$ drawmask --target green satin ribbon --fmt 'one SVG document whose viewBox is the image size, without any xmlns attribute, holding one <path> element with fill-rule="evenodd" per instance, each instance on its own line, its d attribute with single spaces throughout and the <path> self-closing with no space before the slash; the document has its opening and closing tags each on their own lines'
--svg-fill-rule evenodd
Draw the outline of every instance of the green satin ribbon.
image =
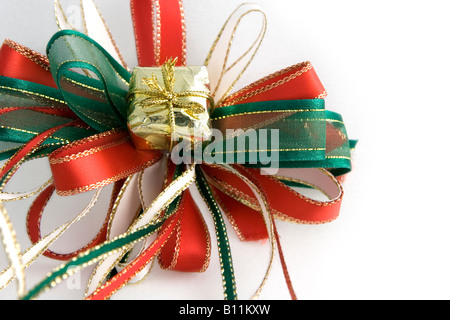
<svg viewBox="0 0 450 320">
<path fill-rule="evenodd" d="M 22 107 L 24 109 L 6 113 L 0 116 L 0 160 L 5 160 L 12 156 L 20 147 L 38 134 L 56 126 L 72 121 L 72 119 L 66 117 L 51 115 L 25 108 L 28 107 L 57 108 L 67 107 L 59 90 L 32 82 L 0 76 L 0 109 L 14 107 Z M 45 141 L 38 152 L 32 156 L 45 156 L 62 145 L 90 136 L 96 133 L 94 129 L 90 129 L 75 127 L 61 129 Z"/>
<path fill-rule="evenodd" d="M 239 163 L 239 154 L 245 153 L 245 163 L 250 165 L 254 162 L 253 166 L 264 167 L 263 154 L 274 152 L 278 152 L 278 166 L 283 168 L 285 163 L 296 161 L 308 161 L 324 159 L 326 146 L 325 124 L 325 105 L 323 99 L 306 99 L 305 100 L 271 101 L 250 103 L 217 108 L 211 116 L 213 122 L 217 119 L 226 118 L 231 119 L 247 115 L 256 116 L 260 114 L 268 114 L 275 119 L 278 115 L 289 114 L 281 119 L 268 124 L 258 124 L 258 129 L 243 128 L 245 133 L 236 137 L 225 139 L 223 143 L 223 150 L 217 153 L 223 157 L 216 157 L 217 162 L 224 163 Z M 244 148 L 238 148 L 239 140 L 244 136 L 254 137 L 252 140 L 246 139 Z M 275 141 L 277 145 L 273 145 L 272 134 L 276 134 Z M 234 157 L 230 157 L 229 144 L 233 146 L 231 152 Z M 256 145 L 254 136 L 258 137 L 258 145 Z M 212 145 L 204 147 L 207 151 Z M 309 126 L 304 126 L 305 122 Z M 265 144 L 261 145 L 264 140 Z"/>
</svg>

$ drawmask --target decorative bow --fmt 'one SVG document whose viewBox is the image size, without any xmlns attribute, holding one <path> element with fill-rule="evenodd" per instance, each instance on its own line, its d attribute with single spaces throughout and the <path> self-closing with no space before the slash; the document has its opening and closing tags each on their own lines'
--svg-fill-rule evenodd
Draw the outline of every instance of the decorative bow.
<svg viewBox="0 0 450 320">
<path fill-rule="evenodd" d="M 112 38 L 98 38 L 102 45 L 88 36 L 95 21 L 85 20 L 86 34 L 70 30 L 61 30 L 49 41 L 46 57 L 8 39 L 0 50 L 0 155 L 6 162 L 0 170 L 2 190 L 23 162 L 48 156 L 53 178 L 33 191 L 16 194 L 1 192 L 2 201 L 14 201 L 37 195 L 28 213 L 27 229 L 34 246 L 21 253 L 5 211 L 1 210 L 0 226 L 12 265 L 0 274 L 0 287 L 16 278 L 19 283 L 19 296 L 29 300 L 86 266 L 97 263 L 86 290 L 86 299 L 107 299 L 131 280 L 148 272 L 150 264 L 157 256 L 162 269 L 199 273 L 207 269 L 211 253 L 210 236 L 203 219 L 204 214 L 196 204 L 201 200 L 213 217 L 219 253 L 225 299 L 237 299 L 234 269 L 224 216 L 228 218 L 242 241 L 270 239 L 271 258 L 265 276 L 254 296 L 258 296 L 268 276 L 274 253 L 278 249 L 289 289 L 294 299 L 295 295 L 285 264 L 274 219 L 299 223 L 316 224 L 329 222 L 337 218 L 343 194 L 342 186 L 336 178 L 349 172 L 351 168 L 350 152 L 355 142 L 348 139 L 341 116 L 325 109 L 324 100 L 326 93 L 310 62 L 298 64 L 272 74 L 232 94 L 231 89 L 247 68 L 260 45 L 266 29 L 265 14 L 255 5 L 246 4 L 238 7 L 224 25 L 205 62 L 211 77 L 211 91 L 216 104 L 210 115 L 213 127 L 224 133 L 223 143 L 206 144 L 203 151 L 218 161 L 204 161 L 200 164 L 177 165 L 159 150 L 140 151 L 131 141 L 126 122 L 127 116 L 130 74 Z M 171 69 L 176 63 L 184 65 L 186 61 L 185 27 L 181 0 L 136 1 L 130 0 L 140 66 L 156 66 L 169 60 L 164 89 L 153 79 L 148 80 L 150 105 L 155 98 L 176 105 L 183 93 L 173 94 Z M 93 240 L 86 246 L 70 254 L 59 254 L 48 249 L 64 231 L 90 212 L 104 186 L 112 184 L 111 201 L 104 225 Z M 78 216 L 45 236 L 41 236 L 40 223 L 45 207 L 54 193 L 67 196 L 96 189 L 93 199 Z M 264 18 L 259 36 L 242 57 L 228 65 L 228 53 L 237 28 L 243 17 L 257 12 Z M 24 293 L 24 269 L 42 254 L 60 260 L 68 260 L 29 291 Z M 240 131 L 261 135 L 272 129 L 279 133 L 279 141 L 253 148 L 244 142 L 239 149 L 239 139 L 245 137 Z M 291 187 L 315 188 L 327 198 L 318 200 L 303 195 Z M 268 152 L 279 154 L 276 174 L 265 174 L 269 169 L 266 157 Z M 56 10 L 59 24 L 63 29 L 69 26 L 57 1 Z M 103 22 L 92 1 L 85 0 L 81 3 L 90 8 L 93 17 Z M 236 148 L 231 152 L 223 147 L 231 142 Z M 193 196 L 194 190 L 200 194 L 199 198 Z"/>
</svg>

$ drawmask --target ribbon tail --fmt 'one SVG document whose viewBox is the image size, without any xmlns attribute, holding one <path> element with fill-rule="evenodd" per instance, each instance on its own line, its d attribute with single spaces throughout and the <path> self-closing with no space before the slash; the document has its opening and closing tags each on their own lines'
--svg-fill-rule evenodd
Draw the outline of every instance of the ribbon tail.
<svg viewBox="0 0 450 320">
<path fill-rule="evenodd" d="M 284 255 L 282 248 L 281 243 L 280 237 L 276 227 L 276 223 L 273 215 L 272 213 L 271 217 L 274 229 L 274 234 L 277 245 L 280 261 L 283 271 L 283 276 L 284 274 L 286 284 L 292 300 L 297 300 L 297 296 L 294 289 L 289 273 Z"/>
<path fill-rule="evenodd" d="M 190 191 L 186 190 L 183 194 L 183 200 L 177 210 L 179 216 L 179 220 L 176 226 L 176 230 L 162 248 L 159 254 L 159 263 L 163 269 L 170 270 L 188 272 L 204 272 L 207 268 L 209 264 L 211 247 L 209 233 L 200 211 L 196 205 Z M 172 222 L 166 222 L 168 225 Z"/>
<path fill-rule="evenodd" d="M 25 291 L 26 287 L 25 278 L 25 269 L 20 252 L 20 246 L 16 238 L 15 231 L 12 225 L 6 210 L 0 201 L 0 233 L 2 237 L 2 241 L 5 248 L 6 253 L 11 264 L 11 269 L 14 277 L 16 275 L 17 283 L 17 294 L 19 297 L 23 295 Z"/>
<path fill-rule="evenodd" d="M 236 284 L 232 259 L 225 222 L 222 217 L 222 214 L 213 196 L 210 188 L 202 171 L 198 167 L 197 172 L 197 177 L 196 181 L 197 187 L 202 197 L 209 209 L 213 217 L 216 232 L 222 276 L 223 281 L 224 297 L 225 300 L 237 300 Z"/>
</svg>

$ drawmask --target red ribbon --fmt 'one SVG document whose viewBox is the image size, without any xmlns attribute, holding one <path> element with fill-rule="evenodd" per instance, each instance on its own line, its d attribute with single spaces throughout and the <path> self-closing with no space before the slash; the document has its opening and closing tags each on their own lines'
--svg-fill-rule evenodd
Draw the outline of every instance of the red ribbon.
<svg viewBox="0 0 450 320">
<path fill-rule="evenodd" d="M 32 82 L 52 87 L 57 88 L 56 84 L 53 79 L 47 57 L 36 52 L 17 43 L 10 40 L 6 40 L 0 49 L 0 75 Z"/>
<path fill-rule="evenodd" d="M 55 188 L 54 184 L 51 184 L 37 196 L 30 207 L 27 216 L 26 225 L 28 234 L 31 241 L 34 244 L 40 241 L 42 237 L 41 230 L 41 221 L 46 206 L 55 192 Z M 99 231 L 89 243 L 75 251 L 68 253 L 57 253 L 51 250 L 46 250 L 43 255 L 56 260 L 63 260 L 63 261 L 71 259 L 75 257 L 79 254 L 104 242 L 107 235 L 109 222 L 114 203 L 123 184 L 124 180 L 120 180 L 114 184 L 114 187 L 111 196 L 110 206 L 103 224 Z"/>
<path fill-rule="evenodd" d="M 209 260 L 211 247 L 210 239 L 208 230 L 202 215 L 188 189 L 183 194 L 183 204 L 177 212 L 179 216 L 175 231 L 161 250 L 159 257 L 160 264 L 163 269 L 188 272 L 198 272 L 205 271 L 209 264 Z"/>
<path fill-rule="evenodd" d="M 159 151 L 140 151 L 135 148 L 131 142 L 127 131 L 119 131 L 113 130 L 86 138 L 75 142 L 60 148 L 49 155 L 49 159 L 56 189 L 59 195 L 70 195 L 95 189 L 125 178 L 146 168 L 157 162 L 162 156 Z"/>
<path fill-rule="evenodd" d="M 186 36 L 183 6 L 181 0 L 131 0 L 131 9 L 133 20 L 135 35 L 138 60 L 140 66 L 145 67 L 159 66 L 170 58 L 179 57 L 178 61 L 178 65 L 186 65 Z"/>
</svg>

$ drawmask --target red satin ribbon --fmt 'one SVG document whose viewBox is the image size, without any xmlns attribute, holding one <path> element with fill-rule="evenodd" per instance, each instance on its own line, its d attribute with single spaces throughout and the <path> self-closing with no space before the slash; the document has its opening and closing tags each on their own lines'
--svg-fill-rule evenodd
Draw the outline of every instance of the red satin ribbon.
<svg viewBox="0 0 450 320">
<path fill-rule="evenodd" d="M 54 179 L 56 190 L 59 195 L 69 195 L 96 189 L 124 178 L 142 170 L 157 162 L 162 156 L 159 151 L 140 151 L 134 148 L 126 131 L 117 131 L 113 130 L 80 140 L 60 148 L 49 155 L 50 165 Z"/>
<path fill-rule="evenodd" d="M 258 169 L 245 168 L 240 166 L 234 166 L 238 171 L 249 179 L 259 187 L 264 193 L 274 216 L 301 223 L 314 224 L 329 222 L 336 219 L 339 213 L 341 198 L 336 199 L 335 201 L 324 204 L 324 203 L 312 200 L 296 192 L 273 177 L 268 175 L 261 175 Z M 253 192 L 244 181 L 231 174 L 220 167 L 216 167 L 204 165 L 202 167 L 206 174 L 215 181 L 220 182 L 223 187 L 222 191 L 232 197 L 233 196 L 249 203 L 253 208 L 258 207 L 256 198 Z M 244 220 L 242 224 L 238 218 L 235 221 L 241 231 L 252 233 L 253 225 Z M 233 203 L 233 208 L 240 207 L 240 210 L 248 210 L 244 204 Z M 224 207 L 227 208 L 228 202 L 223 202 Z M 254 219 L 258 218 L 255 214 Z M 260 215 L 259 219 L 263 219 Z"/>
<path fill-rule="evenodd" d="M 161 250 L 159 257 L 160 266 L 164 269 L 188 272 L 200 272 L 205 271 L 209 263 L 211 245 L 208 231 L 204 220 L 202 214 L 195 203 L 189 191 L 187 189 L 183 194 L 183 205 L 179 211 L 179 219 L 175 231 Z"/>
<path fill-rule="evenodd" d="M 264 101 L 283 100 L 294 100 L 322 98 L 326 96 L 326 91 L 310 62 L 304 62 L 279 71 L 257 81 L 231 95 L 224 100 L 222 106 L 247 103 Z"/>
<path fill-rule="evenodd" d="M 143 67 L 148 67 L 159 66 L 170 58 L 174 58 L 178 57 L 178 65 L 186 65 L 186 43 L 184 13 L 181 0 L 131 0 L 131 9 L 133 20 L 135 35 L 137 52 L 139 65 Z"/>
<path fill-rule="evenodd" d="M 50 69 L 48 59 L 44 56 L 26 47 L 16 43 L 10 40 L 6 40 L 0 49 L 0 75 L 32 82 L 52 87 L 57 88 L 56 84 L 53 79 Z"/>
</svg>

